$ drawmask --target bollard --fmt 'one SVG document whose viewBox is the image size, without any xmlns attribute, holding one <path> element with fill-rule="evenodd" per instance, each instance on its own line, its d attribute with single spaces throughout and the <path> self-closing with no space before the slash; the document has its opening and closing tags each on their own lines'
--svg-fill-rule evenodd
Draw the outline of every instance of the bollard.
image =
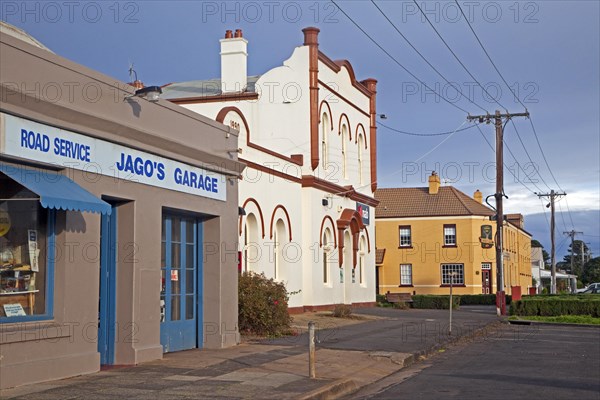
<svg viewBox="0 0 600 400">
<path fill-rule="evenodd" d="M 315 357 L 315 323 L 311 321 L 308 324 L 309 348 L 309 378 L 316 378 Z"/>
</svg>

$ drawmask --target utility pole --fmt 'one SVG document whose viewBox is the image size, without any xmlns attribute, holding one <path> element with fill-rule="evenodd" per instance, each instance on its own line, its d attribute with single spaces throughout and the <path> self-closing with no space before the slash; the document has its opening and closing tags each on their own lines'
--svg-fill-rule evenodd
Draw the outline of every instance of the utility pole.
<svg viewBox="0 0 600 400">
<path fill-rule="evenodd" d="M 549 194 L 544 194 L 536 193 L 540 198 L 544 197 L 548 197 L 550 199 L 550 203 L 546 207 L 551 207 L 551 290 L 551 294 L 556 294 L 556 274 L 555 243 L 555 201 L 557 197 L 562 196 L 566 196 L 566 193 L 559 193 L 552 190 Z"/>
<path fill-rule="evenodd" d="M 493 116 L 489 114 L 476 116 L 469 115 L 466 120 L 471 121 L 476 120 L 480 123 L 485 122 L 489 124 L 493 118 L 496 132 L 496 191 L 494 196 L 496 201 L 496 222 L 497 226 L 496 241 L 496 267 L 497 277 L 496 281 L 497 285 L 496 300 L 497 312 L 498 316 L 502 315 L 506 315 L 506 300 L 504 287 L 503 238 L 503 224 L 504 220 L 503 207 L 504 188 L 503 185 L 503 171 L 504 167 L 503 156 L 503 132 L 505 124 L 513 117 L 529 117 L 529 113 L 508 113 L 502 114 L 498 109 Z M 503 119 L 505 120 L 504 126 Z"/>
<path fill-rule="evenodd" d="M 574 241 L 576 235 L 579 234 L 583 234 L 583 232 L 580 232 L 572 230 L 568 232 L 563 232 L 563 233 L 571 238 L 571 253 L 570 262 L 571 270 L 571 274 L 574 274 L 574 254 L 575 250 Z M 583 253 L 583 244 L 582 246 L 582 255 Z M 583 272 L 583 267 L 582 270 Z"/>
</svg>

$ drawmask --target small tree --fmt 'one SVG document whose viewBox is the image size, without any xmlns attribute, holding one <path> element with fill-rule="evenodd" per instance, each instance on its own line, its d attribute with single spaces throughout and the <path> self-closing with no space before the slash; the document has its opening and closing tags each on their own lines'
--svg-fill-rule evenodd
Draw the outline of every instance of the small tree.
<svg viewBox="0 0 600 400">
<path fill-rule="evenodd" d="M 239 300 L 238 313 L 238 321 L 240 332 L 245 333 L 253 333 L 258 335 L 279 336 L 288 333 L 290 329 L 291 319 L 287 309 L 289 296 L 283 283 L 266 278 L 264 274 L 259 274 L 248 272 L 240 275 L 238 289 Z"/>
<path fill-rule="evenodd" d="M 585 264 L 584 269 L 582 276 L 582 282 L 586 285 L 593 283 L 600 282 L 600 256 L 592 259 Z"/>
<path fill-rule="evenodd" d="M 568 254 L 564 256 L 564 261 L 567 266 L 566 270 L 567 269 L 570 273 L 578 275 L 582 274 L 581 266 L 587 262 L 591 256 L 589 247 L 581 240 L 574 240 L 573 246 L 569 245 Z M 571 272 L 571 258 L 573 258 L 573 269 Z M 582 264 L 582 256 L 584 262 Z"/>
</svg>

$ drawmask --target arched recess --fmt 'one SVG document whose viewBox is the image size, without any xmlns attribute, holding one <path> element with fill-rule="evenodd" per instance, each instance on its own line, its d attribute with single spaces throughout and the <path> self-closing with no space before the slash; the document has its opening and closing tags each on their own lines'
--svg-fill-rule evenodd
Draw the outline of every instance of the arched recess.
<svg viewBox="0 0 600 400">
<path fill-rule="evenodd" d="M 243 243 L 242 254 L 243 272 L 250 272 L 248 271 L 257 272 L 257 263 L 259 259 L 260 252 L 258 236 L 258 224 L 257 219 L 254 213 L 250 211 L 247 215 L 243 230 L 242 239 Z"/>
<path fill-rule="evenodd" d="M 330 107 L 328 103 L 324 99 L 321 103 L 319 110 L 320 120 L 321 149 L 321 160 L 323 169 L 328 169 L 330 147 L 329 138 L 330 133 L 333 131 L 333 120 Z"/>
<path fill-rule="evenodd" d="M 265 232 L 264 219 L 261 207 L 260 206 L 257 201 L 253 198 L 248 198 L 243 204 L 242 208 L 246 209 L 246 206 L 250 203 L 252 203 L 256 206 L 258 213 L 260 217 L 260 222 L 262 237 L 264 240 L 265 236 Z M 242 233 L 242 216 L 239 216 L 239 235 L 243 234 Z"/>
<path fill-rule="evenodd" d="M 333 129 L 333 116 L 329 103 L 325 100 L 323 100 L 320 105 L 319 108 L 319 116 L 322 116 L 325 112 L 329 117 L 329 125 L 332 131 Z M 326 110 L 324 108 L 325 106 Z"/>
<path fill-rule="evenodd" d="M 340 217 L 337 221 L 339 250 L 338 251 L 340 268 L 343 264 L 343 248 L 344 244 L 343 239 L 344 232 L 348 227 L 352 235 L 352 241 L 353 267 L 356 267 L 358 247 L 358 237 L 361 231 L 365 229 L 361 216 L 355 209 L 344 209 Z"/>
<path fill-rule="evenodd" d="M 368 229 L 367 230 L 365 226 L 364 233 L 365 237 L 366 235 L 367 248 L 367 252 L 370 253 L 371 251 L 370 239 Z"/>
<path fill-rule="evenodd" d="M 288 269 L 287 262 L 283 254 L 284 244 L 286 233 L 285 223 L 282 218 L 277 218 L 274 229 L 272 238 L 274 242 L 273 250 L 274 250 L 273 258 L 274 264 L 274 278 L 281 281 L 285 281 L 289 279 L 288 273 Z"/>
<path fill-rule="evenodd" d="M 323 219 L 321 224 L 319 236 L 320 237 L 320 241 L 319 246 L 322 247 L 323 245 L 323 234 L 325 227 L 326 222 L 329 221 L 331 225 L 331 231 L 335 233 L 335 225 L 332 218 L 328 215 L 326 215 Z M 337 248 L 337 237 L 333 234 L 334 248 Z"/>
<path fill-rule="evenodd" d="M 364 286 L 365 280 L 364 282 L 365 264 L 366 266 L 365 257 L 365 250 L 367 246 L 366 240 L 364 235 L 361 235 L 359 239 L 358 266 L 358 283 Z"/>
<path fill-rule="evenodd" d="M 224 123 L 226 117 L 229 112 L 233 112 L 237 114 L 241 118 L 243 124 L 246 131 L 246 139 L 247 143 L 250 143 L 250 132 L 248 123 L 243 113 L 236 107 L 232 106 L 228 106 L 221 109 L 218 113 L 215 119 L 217 122 Z"/>
<path fill-rule="evenodd" d="M 275 216 L 278 209 L 282 210 L 285 216 L 287 221 L 288 233 L 289 240 L 291 243 L 292 237 L 291 221 L 288 213 L 286 208 L 282 205 L 278 204 L 273 211 L 271 218 L 270 225 L 270 237 L 272 240 L 273 236 L 273 228 L 275 220 Z"/>
<path fill-rule="evenodd" d="M 342 135 L 342 127 L 344 123 L 344 119 L 347 127 L 347 130 L 349 137 L 350 142 L 352 139 L 351 127 L 348 116 L 344 113 L 342 113 L 339 120 L 338 127 L 338 135 Z"/>
<path fill-rule="evenodd" d="M 322 259 L 322 278 L 323 284 L 331 286 L 332 282 L 331 279 L 330 256 L 334 248 L 330 245 L 336 241 L 335 229 L 330 229 L 329 227 L 325 227 L 322 231 L 321 235 L 320 242 L 322 246 L 322 251 L 321 255 Z"/>
<path fill-rule="evenodd" d="M 359 135 L 362 134 L 364 142 L 364 146 L 366 150 L 368 147 L 366 137 L 366 132 L 364 127 L 362 123 L 359 123 L 356 128 L 355 133 L 355 144 L 356 142 L 357 144 Z"/>
</svg>

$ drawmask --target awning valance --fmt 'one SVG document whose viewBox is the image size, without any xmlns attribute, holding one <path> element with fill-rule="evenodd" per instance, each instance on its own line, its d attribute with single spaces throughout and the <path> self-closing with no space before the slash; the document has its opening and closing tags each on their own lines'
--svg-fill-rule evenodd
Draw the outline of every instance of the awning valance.
<svg viewBox="0 0 600 400">
<path fill-rule="evenodd" d="M 13 180 L 41 197 L 39 200 L 43 208 L 48 208 L 98 213 L 110 215 L 112 206 L 92 194 L 66 176 L 51 172 L 27 169 L 0 163 L 0 172 L 6 175 Z"/>
</svg>

